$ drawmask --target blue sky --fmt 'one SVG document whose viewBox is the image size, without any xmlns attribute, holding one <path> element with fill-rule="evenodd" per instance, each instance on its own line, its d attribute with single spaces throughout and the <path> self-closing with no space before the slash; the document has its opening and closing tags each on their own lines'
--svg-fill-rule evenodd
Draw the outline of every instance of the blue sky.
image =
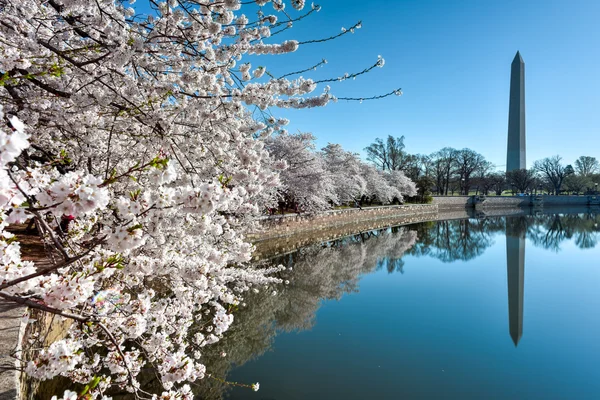
<svg viewBox="0 0 600 400">
<path fill-rule="evenodd" d="M 600 156 L 600 28 L 597 19 L 600 14 L 600 2 L 593 0 L 527 0 L 472 0 L 450 1 L 426 0 L 321 0 L 322 11 L 296 24 L 289 35 L 274 37 L 270 40 L 289 38 L 304 40 L 330 36 L 360 20 L 363 27 L 355 33 L 327 43 L 301 46 L 296 53 L 262 58 L 259 62 L 276 75 L 310 66 L 326 57 L 328 65 L 304 76 L 322 79 L 359 71 L 375 62 L 379 54 L 385 58 L 386 66 L 356 79 L 330 85 L 336 96 L 367 97 L 401 87 L 404 95 L 371 102 L 330 104 L 322 109 L 300 110 L 272 110 L 273 114 L 291 119 L 290 131 L 300 130 L 315 133 L 319 148 L 330 142 L 341 144 L 344 148 L 364 154 L 363 149 L 377 137 L 404 135 L 408 152 L 428 154 L 445 146 L 458 148 L 469 147 L 481 153 L 502 170 L 505 164 L 510 64 L 517 50 L 522 54 L 526 67 L 527 164 L 544 157 L 559 154 L 570 164 L 580 155 Z"/>
<path fill-rule="evenodd" d="M 311 132 L 316 136 L 319 149 L 331 141 L 365 157 L 364 148 L 378 138 L 405 135 L 406 151 L 427 154 L 446 146 L 459 148 L 469 147 L 481 153 L 500 169 L 505 169 L 510 67 L 516 51 L 520 51 L 525 62 L 527 131 L 527 166 L 531 166 L 535 160 L 558 154 L 569 164 L 582 155 L 600 157 L 600 5 L 597 0 L 314 0 L 323 7 L 321 11 L 295 24 L 291 30 L 266 40 L 269 44 L 293 38 L 301 41 L 330 37 L 362 20 L 362 29 L 329 42 L 301 46 L 294 54 L 244 58 L 255 66 L 261 65 L 276 76 L 310 67 L 325 57 L 329 64 L 303 76 L 315 79 L 334 78 L 347 73 L 358 72 L 376 62 L 378 54 L 384 57 L 386 65 L 354 80 L 331 84 L 333 94 L 339 97 L 367 97 L 402 88 L 403 96 L 359 103 L 341 101 L 320 109 L 300 110 L 270 110 L 274 115 L 291 119 L 289 130 Z M 252 5 L 242 9 L 253 22 L 256 7 Z M 141 13 L 149 11 L 144 1 L 134 5 Z M 289 0 L 284 0 L 291 16 L 299 15 L 290 5 Z M 271 4 L 264 6 L 265 13 L 273 13 Z M 321 94 L 322 86 L 314 93 Z"/>
</svg>

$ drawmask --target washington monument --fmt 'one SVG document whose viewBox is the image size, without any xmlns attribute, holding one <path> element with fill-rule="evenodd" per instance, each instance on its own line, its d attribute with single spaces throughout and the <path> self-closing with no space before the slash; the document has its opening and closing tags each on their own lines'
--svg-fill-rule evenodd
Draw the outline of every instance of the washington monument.
<svg viewBox="0 0 600 400">
<path fill-rule="evenodd" d="M 525 115 L 525 68 L 523 60 L 518 50 L 511 65 L 510 91 L 509 106 L 508 136 L 506 172 L 520 169 L 526 169 L 526 138 Z"/>
</svg>

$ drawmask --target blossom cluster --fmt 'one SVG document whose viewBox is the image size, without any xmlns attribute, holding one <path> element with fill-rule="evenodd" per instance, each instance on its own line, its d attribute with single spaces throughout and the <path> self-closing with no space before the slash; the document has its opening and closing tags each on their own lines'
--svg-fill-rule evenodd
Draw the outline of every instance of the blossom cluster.
<svg viewBox="0 0 600 400">
<path fill-rule="evenodd" d="M 41 351 L 36 360 L 29 362 L 26 367 L 26 372 L 33 377 L 40 379 L 47 379 L 73 369 L 81 360 L 81 356 L 78 351 L 82 346 L 78 343 L 69 339 L 64 340 L 60 340 L 51 344 L 48 348 Z"/>
<path fill-rule="evenodd" d="M 54 214 L 58 216 L 67 215 L 75 217 L 92 213 L 98 209 L 105 209 L 109 202 L 109 198 L 108 189 L 100 187 L 104 180 L 91 175 L 86 175 L 80 171 L 78 172 L 69 172 L 61 176 L 46 189 L 37 194 L 36 197 L 42 207 L 51 207 Z"/>
<path fill-rule="evenodd" d="M 8 117 L 12 130 L 0 129 L 0 207 L 4 208 L 12 204 L 21 204 L 25 199 L 15 185 L 13 181 L 9 176 L 9 164 L 16 160 L 23 150 L 29 147 L 29 137 L 25 132 L 23 123 L 19 119 L 14 116 Z M 0 119 L 4 119 L 3 107 L 0 104 Z M 16 222 L 10 220 L 7 222 Z"/>
</svg>

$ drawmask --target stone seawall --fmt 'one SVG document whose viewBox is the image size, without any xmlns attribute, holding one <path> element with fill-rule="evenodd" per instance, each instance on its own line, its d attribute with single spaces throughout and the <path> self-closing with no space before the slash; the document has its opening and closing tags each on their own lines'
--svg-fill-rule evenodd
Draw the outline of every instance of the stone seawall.
<svg viewBox="0 0 600 400">
<path fill-rule="evenodd" d="M 408 225 L 417 223 L 470 218 L 484 218 L 504 216 L 513 216 L 551 214 L 556 212 L 575 213 L 587 213 L 597 209 L 600 213 L 600 206 L 563 205 L 559 208 L 551 207 L 491 207 L 486 209 L 470 207 L 462 207 L 430 212 L 433 208 L 420 208 L 412 213 L 402 215 L 390 216 L 384 215 L 378 218 L 358 220 L 353 213 L 345 213 L 346 218 L 338 217 L 335 224 L 322 216 L 314 215 L 310 218 L 306 217 L 295 219 L 302 222 L 297 225 L 293 225 L 293 219 L 279 218 L 277 226 L 272 218 L 265 223 L 263 219 L 263 230 L 269 223 L 280 230 L 255 232 L 250 236 L 256 248 L 253 257 L 256 261 L 268 259 L 292 252 L 308 245 L 333 241 L 348 236 L 365 234 L 370 231 Z M 307 221 L 315 222 L 312 226 Z M 385 214 L 381 212 L 377 215 Z"/>
<path fill-rule="evenodd" d="M 435 204 L 426 204 L 424 205 L 409 205 L 378 207 L 372 207 L 360 209 L 354 208 L 350 209 L 332 210 L 318 213 L 306 214 L 289 214 L 264 217 L 259 220 L 259 229 L 255 232 L 249 233 L 248 238 L 254 242 L 287 235 L 293 233 L 315 231 L 343 225 L 358 224 L 369 221 L 375 221 L 379 219 L 392 220 L 396 218 L 408 217 L 410 218 L 425 215 L 435 215 L 438 211 L 438 206 Z"/>
<path fill-rule="evenodd" d="M 434 196 L 432 203 L 438 206 L 439 210 L 446 210 L 468 208 L 481 208 L 485 209 L 490 208 L 527 207 L 552 207 L 575 206 L 600 206 L 600 196 L 558 196 L 542 195 L 536 196 L 531 196 Z"/>
<path fill-rule="evenodd" d="M 291 252 L 308 245 L 327 242 L 348 236 L 395 226 L 407 225 L 411 224 L 435 220 L 439 217 L 437 213 L 422 213 L 418 214 L 399 216 L 393 216 L 334 225 L 320 225 L 320 228 L 300 231 L 293 231 L 288 234 L 275 237 L 262 238 L 254 243 L 256 249 L 253 255 L 254 260 L 259 260 L 266 259 Z M 454 218 L 463 218 L 468 217 L 467 211 L 456 211 L 458 215 Z"/>
<path fill-rule="evenodd" d="M 440 210 L 445 209 L 462 209 L 472 207 L 472 203 L 471 196 L 448 196 L 450 197 L 442 196 L 433 196 L 432 204 L 436 204 Z"/>
</svg>

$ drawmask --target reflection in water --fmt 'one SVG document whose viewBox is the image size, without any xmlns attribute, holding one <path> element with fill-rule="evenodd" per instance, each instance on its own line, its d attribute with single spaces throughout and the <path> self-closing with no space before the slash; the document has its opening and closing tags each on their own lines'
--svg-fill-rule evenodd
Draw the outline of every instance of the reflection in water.
<svg viewBox="0 0 600 400">
<path fill-rule="evenodd" d="M 510 335 L 516 347 L 523 333 L 523 310 L 524 288 L 524 269 L 525 247 L 525 235 L 514 235 L 509 228 L 513 219 L 507 219 L 506 240 L 507 266 L 508 305 L 509 317 L 509 329 Z"/>
<path fill-rule="evenodd" d="M 534 245 L 559 252 L 561 243 L 567 240 L 574 239 L 574 243 L 581 249 L 589 249 L 597 246 L 599 233 L 598 215 L 594 213 L 584 214 L 565 214 L 526 216 L 506 218 L 507 283 L 508 291 L 509 333 L 516 347 L 523 334 L 524 271 L 525 255 L 525 240 L 526 236 L 532 241 Z"/>
<path fill-rule="evenodd" d="M 415 244 L 418 235 L 413 231 L 401 228 L 368 232 L 351 236 L 329 243 L 325 246 L 312 246 L 276 259 L 275 262 L 294 268 L 289 279 L 292 283 L 284 289 L 281 294 L 288 306 L 278 314 L 277 327 L 287 330 L 307 329 L 312 326 L 315 314 L 322 300 L 340 299 L 343 294 L 358 292 L 358 282 L 362 275 L 385 267 L 390 273 L 396 270 L 401 271 L 403 265 L 401 259 L 405 252 Z"/>
<path fill-rule="evenodd" d="M 278 332 L 309 330 L 314 324 L 316 313 L 323 301 L 340 299 L 346 293 L 358 292 L 359 282 L 362 276 L 380 269 L 390 272 L 403 272 L 403 257 L 406 253 L 416 257 L 429 256 L 447 263 L 472 260 L 483 254 L 502 235 L 506 235 L 509 330 L 513 343 L 517 345 L 523 333 L 524 266 L 525 242 L 557 252 L 565 241 L 570 240 L 581 249 L 589 249 L 597 245 L 600 234 L 598 213 L 585 214 L 531 215 L 512 217 L 494 217 L 439 221 L 361 233 L 321 245 L 312 245 L 274 260 L 292 268 L 286 271 L 284 279 L 290 279 L 290 284 L 282 287 L 276 296 L 266 291 L 247 295 L 247 306 L 235 313 L 235 321 L 218 346 L 208 347 L 202 357 L 213 375 L 194 389 L 200 399 L 221 399 L 228 388 L 222 381 L 229 375 L 230 370 L 260 356 L 270 349 Z"/>
<path fill-rule="evenodd" d="M 561 243 L 567 240 L 574 239 L 575 244 L 582 249 L 587 249 L 595 247 L 598 243 L 600 230 L 600 221 L 599 214 L 597 213 L 542 215 L 533 217 L 533 221 L 528 228 L 527 235 L 534 245 L 555 251 L 559 251 Z"/>
<path fill-rule="evenodd" d="M 507 236 L 527 238 L 534 246 L 559 252 L 564 241 L 572 240 L 579 249 L 590 249 L 596 246 L 600 238 L 600 215 L 596 212 L 570 214 L 545 214 L 525 215 L 509 217 L 491 217 L 448 220 L 424 223 L 411 226 L 417 233 L 419 240 L 415 246 L 407 253 L 416 256 L 430 256 L 445 262 L 451 263 L 458 260 L 469 261 L 483 254 L 494 242 L 493 237 L 500 232 L 506 232 Z"/>
<path fill-rule="evenodd" d="M 493 244 L 493 232 L 498 229 L 495 225 L 502 220 L 500 218 L 486 219 L 473 219 L 446 220 L 415 225 L 419 240 L 415 247 L 410 251 L 410 254 L 421 256 L 427 255 L 449 263 L 459 260 L 467 261 L 477 257 L 482 254 L 487 248 Z"/>
<path fill-rule="evenodd" d="M 596 211 L 576 214 L 542 214 L 505 217 L 474 218 L 458 220 L 447 220 L 414 225 L 419 237 L 419 242 L 408 253 L 419 256 L 427 255 L 449 263 L 459 260 L 468 261 L 481 255 L 494 243 L 493 236 L 497 233 L 505 231 L 506 237 L 508 303 L 510 335 L 516 347 L 523 334 L 524 270 L 526 239 L 538 247 L 558 252 L 565 241 L 572 240 L 579 249 L 591 249 L 597 245 L 600 235 L 600 217 Z"/>
<path fill-rule="evenodd" d="M 390 272 L 397 271 L 401 272 L 403 255 L 417 240 L 417 232 L 404 228 L 397 227 L 361 233 L 321 245 L 309 246 L 273 260 L 276 263 L 291 267 L 282 277 L 290 281 L 289 285 L 282 286 L 275 297 L 270 291 L 263 290 L 258 293 L 251 293 L 245 296 L 247 305 L 235 314 L 234 323 L 217 346 L 208 346 L 202 354 L 202 359 L 212 374 L 211 379 L 205 379 L 198 385 L 194 387 L 196 398 L 211 400 L 221 399 L 229 387 L 223 381 L 233 367 L 240 366 L 264 354 L 271 346 L 276 335 L 280 332 L 300 331 L 309 329 L 313 326 L 316 313 L 323 300 L 337 300 L 347 293 L 357 292 L 361 276 L 379 269 L 386 269 Z"/>
</svg>

